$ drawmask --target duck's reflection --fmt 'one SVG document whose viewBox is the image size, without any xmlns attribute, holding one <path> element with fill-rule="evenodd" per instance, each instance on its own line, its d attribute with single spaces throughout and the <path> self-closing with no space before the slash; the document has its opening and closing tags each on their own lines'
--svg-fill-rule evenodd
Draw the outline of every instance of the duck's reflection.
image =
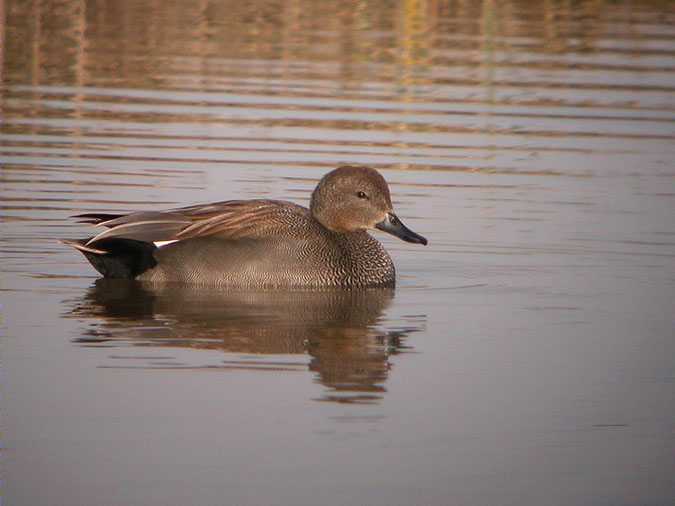
<svg viewBox="0 0 675 506">
<path fill-rule="evenodd" d="M 381 317 L 394 298 L 393 289 L 302 291 L 230 291 L 175 285 L 146 285 L 132 281 L 99 279 L 81 299 L 77 300 L 70 314 L 75 317 L 94 321 L 77 341 L 81 343 L 101 343 L 111 341 L 130 342 L 137 345 L 165 346 L 220 350 L 229 354 L 246 354 L 246 357 L 228 357 L 222 363 L 224 367 L 268 369 L 307 367 L 306 361 L 270 360 L 271 355 L 310 355 L 309 368 L 327 389 L 321 400 L 344 402 L 374 402 L 382 397 L 390 370 L 389 356 L 402 352 L 406 335 L 420 329 L 415 321 L 388 330 Z"/>
</svg>

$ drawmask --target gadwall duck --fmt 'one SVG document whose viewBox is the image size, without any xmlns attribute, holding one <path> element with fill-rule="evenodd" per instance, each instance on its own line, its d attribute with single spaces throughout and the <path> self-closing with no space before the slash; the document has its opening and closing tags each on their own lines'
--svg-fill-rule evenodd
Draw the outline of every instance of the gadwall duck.
<svg viewBox="0 0 675 506">
<path fill-rule="evenodd" d="M 427 244 L 427 240 L 406 227 L 393 212 L 389 189 L 385 179 L 373 168 L 358 166 L 343 166 L 325 174 L 311 195 L 310 209 L 285 201 L 267 200 L 234 200 L 161 211 L 139 212 L 123 215 L 91 213 L 74 217 L 107 229 L 92 237 L 82 240 L 67 240 L 63 242 L 79 250 L 104 277 L 134 279 L 143 281 L 196 283 L 234 287 L 353 287 L 394 286 L 395 268 L 389 255 L 380 243 L 368 234 L 367 230 L 377 228 L 412 243 Z"/>
</svg>

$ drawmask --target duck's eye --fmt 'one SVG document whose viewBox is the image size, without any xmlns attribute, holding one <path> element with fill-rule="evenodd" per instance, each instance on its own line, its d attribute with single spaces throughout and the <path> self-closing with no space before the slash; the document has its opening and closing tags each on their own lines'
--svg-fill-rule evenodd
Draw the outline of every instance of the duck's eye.
<svg viewBox="0 0 675 506">
<path fill-rule="evenodd" d="M 358 192 L 357 193 L 357 197 L 361 199 L 367 199 L 369 198 L 367 194 L 365 192 L 361 191 L 360 191 Z"/>
</svg>

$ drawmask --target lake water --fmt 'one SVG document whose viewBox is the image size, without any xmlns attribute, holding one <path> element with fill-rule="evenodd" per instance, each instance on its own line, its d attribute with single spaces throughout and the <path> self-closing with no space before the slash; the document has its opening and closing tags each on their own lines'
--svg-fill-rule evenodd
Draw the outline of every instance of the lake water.
<svg viewBox="0 0 675 506">
<path fill-rule="evenodd" d="M 0 3 L 0 215 L 0 323 L 2 363 L 2 499 L 9 505 L 430 506 L 434 505 L 663 506 L 675 504 L 675 8 L 669 1 L 467 1 L 333 2 L 311 1 L 196 2 L 11 0 Z M 342 163 L 368 164 L 380 169 L 391 185 L 395 208 L 405 223 L 430 240 L 426 248 L 376 233 L 398 265 L 397 289 L 316 293 L 219 291 L 189 286 L 150 289 L 127 282 L 103 282 L 80 254 L 58 243 L 61 238 L 86 237 L 92 230 L 67 218 L 75 213 L 149 210 L 235 198 L 280 198 L 304 204 L 321 175 Z"/>
</svg>

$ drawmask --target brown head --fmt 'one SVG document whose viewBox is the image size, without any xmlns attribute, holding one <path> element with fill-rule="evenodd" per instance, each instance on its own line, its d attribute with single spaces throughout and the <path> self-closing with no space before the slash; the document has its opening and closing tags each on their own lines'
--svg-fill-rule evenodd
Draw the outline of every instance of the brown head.
<svg viewBox="0 0 675 506">
<path fill-rule="evenodd" d="M 312 194 L 310 208 L 312 215 L 325 227 L 334 232 L 345 233 L 377 228 L 392 234 L 408 242 L 427 244 L 427 240 L 405 227 L 393 212 L 389 188 L 384 178 L 374 169 L 363 166 L 342 166 L 330 172 L 323 177 Z"/>
</svg>

